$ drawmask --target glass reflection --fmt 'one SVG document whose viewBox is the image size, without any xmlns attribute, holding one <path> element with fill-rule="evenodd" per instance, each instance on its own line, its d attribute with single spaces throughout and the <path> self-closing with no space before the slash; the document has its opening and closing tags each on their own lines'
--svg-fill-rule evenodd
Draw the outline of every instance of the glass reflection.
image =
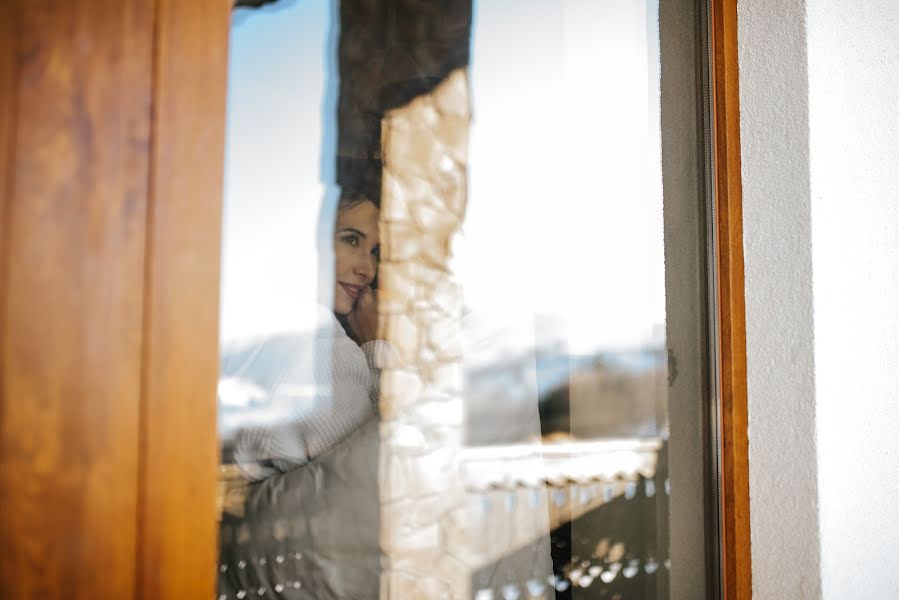
<svg viewBox="0 0 899 600">
<path fill-rule="evenodd" d="M 337 115 L 336 2 L 278 2 L 253 12 L 238 8 L 234 15 L 227 137 L 221 340 L 220 429 L 223 447 L 220 559 L 217 592 L 220 597 L 365 598 L 377 596 L 380 572 L 379 529 L 377 387 L 381 350 L 373 340 L 373 285 L 378 269 L 378 201 L 348 187 L 338 189 L 334 159 Z"/>
<path fill-rule="evenodd" d="M 657 4 L 651 0 L 621 2 L 488 0 L 443 2 L 282 1 L 234 12 L 229 95 L 219 399 L 223 454 L 220 597 L 347 598 L 644 598 L 667 597 L 667 392 Z"/>
</svg>

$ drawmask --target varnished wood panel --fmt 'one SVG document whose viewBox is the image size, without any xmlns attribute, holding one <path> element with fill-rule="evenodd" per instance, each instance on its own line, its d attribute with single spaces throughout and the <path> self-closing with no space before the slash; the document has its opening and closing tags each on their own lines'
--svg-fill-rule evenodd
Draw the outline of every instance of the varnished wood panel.
<svg viewBox="0 0 899 600">
<path fill-rule="evenodd" d="M 18 51 L 19 13 L 18 6 L 11 2 L 0 2 L 0 332 L 2 332 L 2 319 L 4 302 L 5 276 L 5 252 L 3 252 L 5 236 L 4 217 L 9 197 L 12 191 L 12 164 L 15 154 L 15 115 L 17 107 L 18 67 L 17 55 Z M 0 377 L 2 377 L 2 361 L 0 361 Z"/>
<path fill-rule="evenodd" d="M 151 180 L 147 275 L 141 480 L 140 539 L 138 555 L 139 599 L 211 599 L 214 591 L 217 524 L 215 507 L 218 460 L 216 405 L 220 244 L 227 59 L 230 18 L 230 4 L 222 0 L 158 0 Z"/>
<path fill-rule="evenodd" d="M 719 310 L 721 421 L 721 524 L 723 559 L 723 592 L 726 600 L 748 600 L 752 594 L 749 506 L 748 418 L 747 407 L 745 314 L 740 155 L 737 25 L 737 0 L 712 0 L 712 43 L 713 117 L 715 152 L 717 228 L 718 253 L 717 258 Z"/>
<path fill-rule="evenodd" d="M 135 584 L 134 553 L 136 541 L 138 442 L 144 257 L 150 109 L 152 17 L 149 0 L 9 1 L 3 3 L 2 67 L 4 112 L 11 101 L 17 106 L 13 125 L 4 124 L 0 136 L 15 139 L 4 147 L 4 263 L 0 403 L 0 579 L 3 598 L 121 599 L 133 596 Z"/>
</svg>

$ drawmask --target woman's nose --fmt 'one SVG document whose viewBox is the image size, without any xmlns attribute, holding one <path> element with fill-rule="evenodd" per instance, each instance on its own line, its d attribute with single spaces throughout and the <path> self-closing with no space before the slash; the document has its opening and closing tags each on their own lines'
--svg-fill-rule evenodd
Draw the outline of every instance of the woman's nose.
<svg viewBox="0 0 899 600">
<path fill-rule="evenodd" d="M 354 274 L 360 277 L 364 277 L 367 284 L 374 279 L 375 269 L 375 259 L 373 255 L 367 254 L 366 256 L 360 257 L 356 261 L 354 267 Z"/>
</svg>

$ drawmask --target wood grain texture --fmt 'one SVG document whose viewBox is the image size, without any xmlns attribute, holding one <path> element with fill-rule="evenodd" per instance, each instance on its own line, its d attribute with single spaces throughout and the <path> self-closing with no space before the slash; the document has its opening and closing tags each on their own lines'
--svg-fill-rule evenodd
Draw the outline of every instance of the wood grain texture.
<svg viewBox="0 0 899 600">
<path fill-rule="evenodd" d="M 142 298 L 150 107 L 152 19 L 150 0 L 87 0 L 67 2 L 11 0 L 2 4 L 2 111 L 9 120 L 11 102 L 17 107 L 13 121 L 0 125 L 4 184 L 3 261 L 0 414 L 0 571 L 4 598 L 122 599 L 132 597 L 135 583 L 137 443 L 140 390 Z"/>
<path fill-rule="evenodd" d="M 747 406 L 745 312 L 740 147 L 740 125 L 738 77 L 737 14 L 736 0 L 711 0 L 713 110 L 715 178 L 718 253 L 717 260 L 719 306 L 721 423 L 721 523 L 723 558 L 723 593 L 727 600 L 748 600 L 752 595 L 749 505 L 748 417 Z"/>
<path fill-rule="evenodd" d="M 2 331 L 2 319 L 5 294 L 5 262 L 4 241 L 8 238 L 5 234 L 4 217 L 9 198 L 13 190 L 12 166 L 15 154 L 15 143 L 18 78 L 18 69 L 19 27 L 20 13 L 16 4 L 12 2 L 0 2 L 0 331 Z M 2 377 L 2 362 L 0 362 L 0 377 Z"/>
<path fill-rule="evenodd" d="M 139 599 L 213 598 L 217 547 L 216 491 L 219 458 L 216 419 L 216 387 L 218 368 L 218 319 L 221 219 L 228 40 L 230 31 L 230 4 L 221 0 L 157 0 L 154 78 L 154 115 L 147 257 L 144 386 L 141 439 L 142 447 L 138 560 Z"/>
</svg>

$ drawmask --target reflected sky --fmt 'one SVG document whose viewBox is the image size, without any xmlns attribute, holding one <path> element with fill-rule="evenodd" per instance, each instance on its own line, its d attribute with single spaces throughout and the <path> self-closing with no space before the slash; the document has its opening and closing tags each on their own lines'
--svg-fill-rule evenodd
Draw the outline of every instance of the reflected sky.
<svg viewBox="0 0 899 600">
<path fill-rule="evenodd" d="M 322 177 L 323 107 L 326 97 L 329 40 L 333 3 L 319 0 L 284 1 L 255 11 L 236 10 L 231 38 L 226 136 L 224 239 L 222 258 L 221 338 L 227 340 L 289 330 L 310 330 L 316 317 L 316 293 L 320 261 L 315 240 L 326 184 Z"/>
<path fill-rule="evenodd" d="M 475 3 L 471 74 L 474 119 L 470 141 L 469 196 L 466 221 L 454 247 L 453 268 L 463 286 L 466 307 L 467 361 L 488 361 L 497 354 L 542 344 L 559 344 L 571 354 L 662 345 L 665 320 L 659 116 L 657 13 L 645 0 L 609 3 L 586 0 L 481 0 Z M 315 317 L 316 292 L 321 260 L 315 241 L 326 182 L 322 169 L 323 133 L 329 130 L 327 88 L 331 84 L 333 2 L 297 0 L 236 18 L 232 36 L 227 132 L 221 333 L 223 340 L 310 328 Z"/>
</svg>

